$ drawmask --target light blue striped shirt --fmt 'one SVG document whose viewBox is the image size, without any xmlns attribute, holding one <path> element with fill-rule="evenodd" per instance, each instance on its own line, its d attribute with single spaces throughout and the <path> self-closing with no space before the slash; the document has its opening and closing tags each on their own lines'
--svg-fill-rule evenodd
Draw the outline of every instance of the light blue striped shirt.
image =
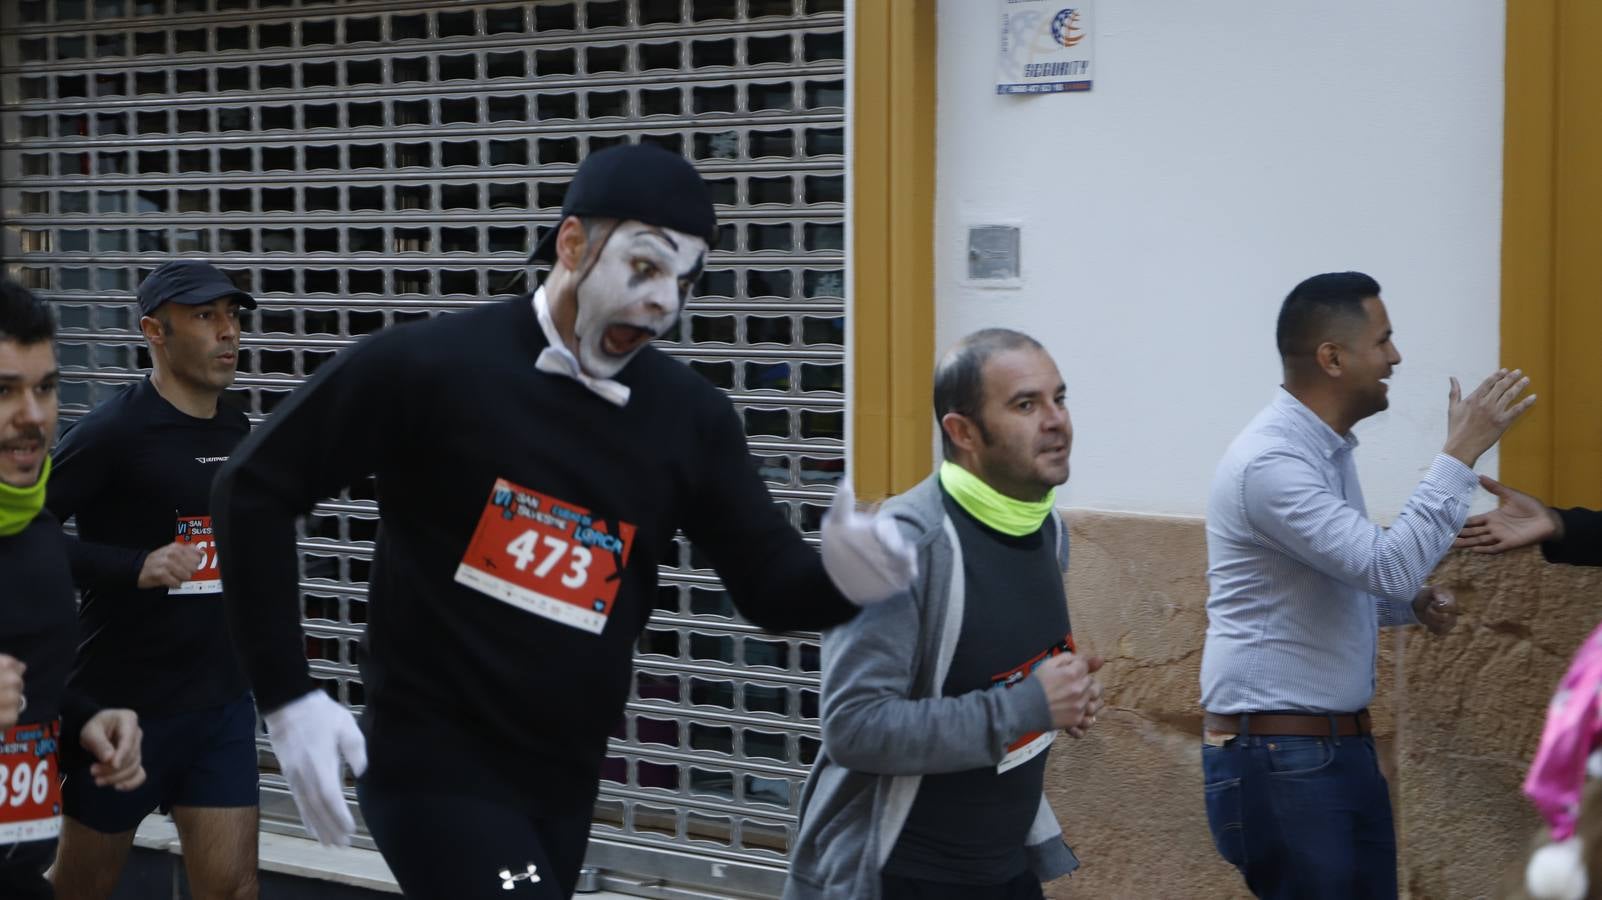
<svg viewBox="0 0 1602 900">
<path fill-rule="evenodd" d="M 1226 714 L 1280 710 L 1351 712 L 1366 707 L 1374 694 L 1378 627 L 1417 623 L 1410 604 L 1463 525 L 1478 481 L 1472 470 L 1454 457 L 1439 454 L 1389 529 L 1369 521 L 1353 459 L 1356 437 L 1339 435 L 1284 389 L 1235 439 L 1217 468 L 1208 505 L 1206 528 L 1209 563 L 1208 625 L 1201 669 L 1202 704 L 1207 711 Z"/>
</svg>

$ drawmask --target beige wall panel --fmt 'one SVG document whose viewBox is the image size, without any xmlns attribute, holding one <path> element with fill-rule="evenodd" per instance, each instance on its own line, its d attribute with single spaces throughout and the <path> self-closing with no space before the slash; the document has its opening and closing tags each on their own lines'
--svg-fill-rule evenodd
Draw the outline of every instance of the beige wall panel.
<svg viewBox="0 0 1602 900">
<path fill-rule="evenodd" d="M 1047 888 L 1052 898 L 1249 897 L 1239 877 L 1213 850 L 1201 797 L 1198 676 L 1205 627 L 1206 557 L 1202 520 L 1081 511 L 1069 515 L 1074 548 L 1068 600 L 1076 639 L 1083 649 L 1105 655 L 1109 711 L 1085 740 L 1058 739 L 1047 773 L 1047 789 L 1085 868 Z M 1534 550 L 1502 557 L 1449 556 L 1435 578 L 1456 591 L 1465 612 L 1455 633 L 1441 640 L 1415 629 L 1382 637 L 1375 725 L 1396 802 L 1404 893 L 1417 899 L 1498 897 L 1519 868 L 1539 821 L 1518 789 L 1539 735 L 1546 702 L 1575 648 L 1601 615 L 1602 571 L 1546 565 Z"/>
</svg>

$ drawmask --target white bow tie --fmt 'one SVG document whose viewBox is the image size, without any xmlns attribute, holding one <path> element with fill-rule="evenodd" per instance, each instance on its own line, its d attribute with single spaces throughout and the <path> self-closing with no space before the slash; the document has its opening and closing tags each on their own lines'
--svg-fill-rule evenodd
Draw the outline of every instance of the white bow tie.
<svg viewBox="0 0 1602 900">
<path fill-rule="evenodd" d="M 551 317 L 545 292 L 543 286 L 534 293 L 533 303 L 539 323 L 549 344 L 540 354 L 535 365 L 537 370 L 577 381 L 597 396 L 618 407 L 625 406 L 630 398 L 631 388 L 613 379 L 597 378 L 584 373 L 577 359 L 564 345 Z"/>
</svg>

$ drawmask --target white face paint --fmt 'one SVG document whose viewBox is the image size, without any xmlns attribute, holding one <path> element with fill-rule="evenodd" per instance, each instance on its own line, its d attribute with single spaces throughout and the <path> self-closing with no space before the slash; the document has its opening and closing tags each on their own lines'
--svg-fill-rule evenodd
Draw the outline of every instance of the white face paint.
<svg viewBox="0 0 1602 900">
<path fill-rule="evenodd" d="M 578 286 L 574 333 L 578 362 L 588 375 L 603 378 L 614 377 L 645 344 L 673 327 L 703 266 L 708 247 L 705 239 L 629 220 L 614 230 L 588 274 Z"/>
</svg>

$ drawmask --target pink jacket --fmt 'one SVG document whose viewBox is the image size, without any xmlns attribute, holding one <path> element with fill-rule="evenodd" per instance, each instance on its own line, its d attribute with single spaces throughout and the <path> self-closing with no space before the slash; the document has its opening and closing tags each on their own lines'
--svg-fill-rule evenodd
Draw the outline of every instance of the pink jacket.
<svg viewBox="0 0 1602 900">
<path fill-rule="evenodd" d="M 1563 841 L 1573 834 L 1579 814 L 1580 799 L 1586 778 L 1588 758 L 1602 740 L 1602 625 L 1598 625 L 1580 647 L 1551 701 L 1540 745 L 1523 786 L 1524 791 L 1548 822 L 1554 840 Z"/>
</svg>

